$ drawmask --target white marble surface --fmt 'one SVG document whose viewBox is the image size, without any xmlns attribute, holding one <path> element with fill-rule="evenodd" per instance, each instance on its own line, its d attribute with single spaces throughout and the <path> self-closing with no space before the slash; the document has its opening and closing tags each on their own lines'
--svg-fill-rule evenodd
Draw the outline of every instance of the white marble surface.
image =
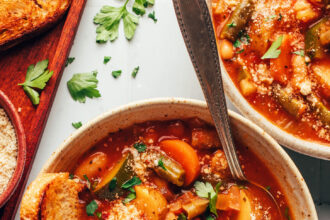
<svg viewBox="0 0 330 220">
<path fill-rule="evenodd" d="M 156 97 L 182 97 L 198 99 L 204 99 L 203 95 L 185 47 L 176 19 L 171 0 L 156 0 L 155 7 L 147 12 L 155 10 L 158 20 L 156 24 L 145 15 L 141 18 L 133 40 L 129 42 L 124 37 L 122 23 L 119 28 L 119 37 L 115 42 L 101 45 L 95 43 L 95 26 L 92 21 L 94 16 L 104 4 L 121 5 L 123 1 L 109 0 L 88 0 L 70 55 L 76 58 L 74 62 L 65 69 L 39 148 L 29 179 L 28 184 L 35 178 L 50 155 L 75 129 L 71 126 L 72 122 L 82 121 L 84 123 L 102 113 L 113 108 L 133 101 Z M 71 98 L 65 83 L 70 79 L 74 73 L 89 72 L 93 70 L 98 70 L 99 88 L 102 98 L 88 99 L 85 104 L 76 102 Z M 329 163 L 299 155 L 291 152 L 291 156 L 295 157 L 302 161 L 310 159 L 310 163 L 302 162 L 300 167 L 304 176 L 309 178 L 305 180 L 312 185 L 312 193 L 316 201 L 321 202 L 320 189 L 322 181 L 319 171 L 322 163 Z M 320 219 L 330 219 L 330 206 L 324 205 L 317 207 Z M 123 70 L 121 78 L 115 79 L 111 76 L 111 70 Z M 136 66 L 140 66 L 140 70 L 135 80 L 131 76 L 131 72 Z M 103 56 L 112 56 L 111 61 L 104 66 L 103 62 Z M 229 103 L 230 109 L 234 107 Z M 17 214 L 16 219 L 20 219 Z"/>
</svg>

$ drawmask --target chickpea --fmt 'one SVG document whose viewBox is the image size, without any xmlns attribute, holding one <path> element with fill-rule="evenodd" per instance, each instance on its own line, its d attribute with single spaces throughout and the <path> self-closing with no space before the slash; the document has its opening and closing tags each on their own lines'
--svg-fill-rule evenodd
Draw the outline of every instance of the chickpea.
<svg viewBox="0 0 330 220">
<path fill-rule="evenodd" d="M 107 168 L 108 160 L 107 156 L 105 153 L 101 152 L 96 152 L 83 160 L 78 166 L 75 171 L 74 174 L 78 176 L 79 178 L 84 179 L 83 175 L 88 175 L 86 176 L 90 179 L 92 179 L 96 177 L 101 174 Z"/>
<path fill-rule="evenodd" d="M 222 58 L 225 59 L 230 59 L 234 57 L 234 52 L 233 45 L 230 41 L 226 40 L 222 40 L 220 44 L 220 53 Z"/>
</svg>

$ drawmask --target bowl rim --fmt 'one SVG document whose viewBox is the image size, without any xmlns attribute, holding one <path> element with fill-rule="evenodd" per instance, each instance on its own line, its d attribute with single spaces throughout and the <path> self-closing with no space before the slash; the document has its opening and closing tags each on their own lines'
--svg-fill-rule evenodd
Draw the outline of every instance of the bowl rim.
<svg viewBox="0 0 330 220">
<path fill-rule="evenodd" d="M 24 169 L 26 157 L 26 139 L 23 126 L 21 122 L 20 117 L 15 107 L 6 94 L 0 90 L 0 107 L 4 109 L 14 128 L 16 134 L 18 154 L 17 157 L 17 164 L 14 172 L 11 178 L 8 183 L 7 187 L 4 191 L 0 196 L 0 208 L 8 201 L 13 194 L 22 176 Z"/>
<path fill-rule="evenodd" d="M 157 98 L 147 99 L 129 103 L 115 108 L 112 110 L 107 111 L 96 117 L 85 124 L 80 128 L 72 133 L 56 150 L 50 157 L 44 165 L 39 174 L 46 173 L 49 168 L 56 159 L 60 159 L 62 151 L 67 147 L 70 146 L 71 142 L 86 132 L 92 127 L 96 125 L 107 118 L 135 108 L 147 107 L 148 106 L 170 104 L 168 105 L 175 104 L 188 105 L 207 109 L 207 105 L 205 101 L 183 98 L 169 98 L 165 97 L 163 98 Z M 296 178 L 304 181 L 299 181 L 300 186 L 302 190 L 303 197 L 310 208 L 311 213 L 311 219 L 317 219 L 317 214 L 315 206 L 309 190 L 303 177 L 298 169 L 292 160 L 282 147 L 267 133 L 261 128 L 248 119 L 243 117 L 239 114 L 229 110 L 229 116 L 234 119 L 245 125 L 251 129 L 260 134 L 270 143 L 274 150 L 278 152 L 281 157 L 285 160 L 288 165 L 288 169 L 290 169 L 294 174 Z"/>
</svg>

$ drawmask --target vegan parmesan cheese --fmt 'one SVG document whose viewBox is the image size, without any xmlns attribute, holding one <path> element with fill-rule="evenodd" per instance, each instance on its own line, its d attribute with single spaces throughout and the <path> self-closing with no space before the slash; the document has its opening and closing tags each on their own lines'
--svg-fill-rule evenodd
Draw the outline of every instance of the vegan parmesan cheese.
<svg viewBox="0 0 330 220">
<path fill-rule="evenodd" d="M 17 163 L 17 154 L 18 154 L 16 133 L 15 132 L 14 128 L 5 111 L 0 106 L 0 195 L 3 193 L 7 186 L 15 170 Z"/>
</svg>

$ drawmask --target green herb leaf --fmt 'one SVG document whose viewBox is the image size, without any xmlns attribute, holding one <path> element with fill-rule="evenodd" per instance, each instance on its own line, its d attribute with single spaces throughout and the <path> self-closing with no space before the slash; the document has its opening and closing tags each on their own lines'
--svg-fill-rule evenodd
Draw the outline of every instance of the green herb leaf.
<svg viewBox="0 0 330 220">
<path fill-rule="evenodd" d="M 206 220 L 214 220 L 216 219 L 212 216 L 210 215 L 206 217 Z"/>
<path fill-rule="evenodd" d="M 72 126 L 77 129 L 81 127 L 82 126 L 82 122 L 78 121 L 80 122 L 74 122 L 73 121 Z"/>
<path fill-rule="evenodd" d="M 165 166 L 164 167 L 163 158 L 160 158 L 158 161 L 158 166 L 162 168 L 162 169 L 166 171 L 167 170 Z"/>
<path fill-rule="evenodd" d="M 305 56 L 304 50 L 299 50 L 292 53 L 295 53 L 293 54 L 299 55 L 303 57 Z"/>
<path fill-rule="evenodd" d="M 218 182 L 220 183 L 217 183 L 215 193 L 215 195 L 209 198 L 210 202 L 209 203 L 210 212 L 217 216 L 218 216 L 216 206 L 217 200 L 219 189 L 222 184 L 222 182 Z"/>
<path fill-rule="evenodd" d="M 140 185 L 142 182 L 138 177 L 134 176 L 134 177 L 122 184 L 121 188 L 126 189 L 127 189 L 136 185 Z"/>
<path fill-rule="evenodd" d="M 131 75 L 132 75 L 133 79 L 134 77 L 135 79 L 139 71 L 139 66 L 138 66 L 134 68 Z"/>
<path fill-rule="evenodd" d="M 146 146 L 143 142 L 138 142 L 140 143 L 136 143 L 133 145 L 136 150 L 140 153 L 145 152 L 147 147 Z"/>
<path fill-rule="evenodd" d="M 104 56 L 104 60 L 103 63 L 106 64 L 111 60 L 111 57 L 109 56 Z"/>
<path fill-rule="evenodd" d="M 39 94 L 35 89 L 39 89 L 42 90 L 45 88 L 46 84 L 49 80 L 53 74 L 53 71 L 51 71 L 47 70 L 48 64 L 48 60 L 46 59 L 47 60 L 40 61 L 35 65 L 30 65 L 27 70 L 25 81 L 24 83 L 18 84 L 19 85 L 23 86 L 23 89 L 30 99 L 31 101 L 34 105 L 38 105 L 40 101 Z"/>
<path fill-rule="evenodd" d="M 122 71 L 120 70 L 115 70 L 117 71 L 112 71 L 112 76 L 115 78 L 117 78 L 121 75 Z"/>
<path fill-rule="evenodd" d="M 270 186 L 266 186 L 265 189 L 268 191 L 270 191 L 271 187 Z"/>
<path fill-rule="evenodd" d="M 75 57 L 68 57 L 66 61 L 65 66 L 66 67 L 70 64 L 75 60 Z"/>
<path fill-rule="evenodd" d="M 239 48 L 241 46 L 241 42 L 238 40 L 236 40 L 233 45 L 235 48 Z"/>
<path fill-rule="evenodd" d="M 110 181 L 109 186 L 109 190 L 110 192 L 114 190 L 116 188 L 117 182 L 117 178 L 115 177 Z"/>
<path fill-rule="evenodd" d="M 281 46 L 283 38 L 283 35 L 280 36 L 273 42 L 271 46 L 268 50 L 262 57 L 261 59 L 273 59 L 278 58 L 281 53 L 281 50 L 277 49 Z"/>
<path fill-rule="evenodd" d="M 92 200 L 86 207 L 86 212 L 88 216 L 93 216 L 98 207 L 98 206 L 95 200 Z"/>
<path fill-rule="evenodd" d="M 92 98 L 96 98 L 101 96 L 97 87 L 98 81 L 96 77 L 98 72 L 94 71 L 91 73 L 82 73 L 74 74 L 72 78 L 67 82 L 67 86 L 72 98 L 76 101 L 77 101 L 81 103 L 85 103 L 86 99 L 86 97 Z"/>
<path fill-rule="evenodd" d="M 155 23 L 159 20 L 155 17 L 155 11 L 153 11 L 153 12 L 148 14 L 149 19 L 150 17 Z"/>
<path fill-rule="evenodd" d="M 187 218 L 185 214 L 181 213 L 178 217 L 177 220 L 187 220 Z"/>
<path fill-rule="evenodd" d="M 69 179 L 74 179 L 74 174 L 70 173 L 69 175 Z"/>
<path fill-rule="evenodd" d="M 129 193 L 125 199 L 123 201 L 124 204 L 126 204 L 135 199 L 136 198 L 136 194 L 131 192 L 132 193 Z"/>
<path fill-rule="evenodd" d="M 240 50 L 235 53 L 240 54 L 242 53 L 246 50 L 243 49 Z"/>
<path fill-rule="evenodd" d="M 195 191 L 196 189 L 196 194 L 200 197 L 205 198 L 209 198 L 209 193 L 211 197 L 212 198 L 215 194 L 215 192 L 212 185 L 208 182 L 204 183 L 199 181 L 196 181 L 194 185 Z"/>
<path fill-rule="evenodd" d="M 123 6 L 118 8 L 110 6 L 103 6 L 98 14 L 94 18 L 94 23 L 98 25 L 96 31 L 97 35 L 96 40 L 97 43 L 106 43 L 108 40 L 113 41 L 118 38 L 118 30 L 121 19 L 123 19 L 124 25 L 124 32 L 127 39 L 130 40 L 134 35 L 136 27 L 138 23 L 138 17 L 132 14 L 127 11 L 126 6 L 129 0 L 126 0 Z"/>
<path fill-rule="evenodd" d="M 98 219 L 102 219 L 102 213 L 100 212 L 96 212 L 95 215 L 96 215 Z"/>
<path fill-rule="evenodd" d="M 229 28 L 238 26 L 235 24 L 237 23 L 232 22 L 232 23 L 226 25 L 229 27 Z"/>
<path fill-rule="evenodd" d="M 132 10 L 138 15 L 144 15 L 145 13 L 145 9 L 146 5 L 145 7 L 146 1 L 144 0 L 135 0 L 135 2 L 134 2 Z"/>
</svg>

